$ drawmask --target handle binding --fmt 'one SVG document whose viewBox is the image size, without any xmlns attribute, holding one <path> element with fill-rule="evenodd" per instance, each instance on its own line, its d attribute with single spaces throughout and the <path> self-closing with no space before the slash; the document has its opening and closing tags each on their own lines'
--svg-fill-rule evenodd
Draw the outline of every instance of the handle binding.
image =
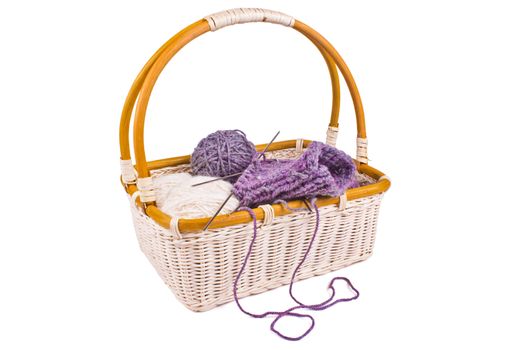
<svg viewBox="0 0 525 350">
<path fill-rule="evenodd" d="M 136 174 L 131 159 L 125 160 L 121 159 L 120 162 L 122 179 L 123 183 L 127 185 L 136 183 Z"/>
<path fill-rule="evenodd" d="M 368 158 L 367 150 L 368 148 L 368 142 L 367 138 L 362 138 L 358 137 L 356 140 L 357 149 L 356 152 L 356 160 L 362 163 L 363 163 L 367 164 L 369 159 Z"/>
<path fill-rule="evenodd" d="M 256 8 L 237 8 L 215 13 L 204 18 L 208 23 L 211 31 L 215 31 L 224 27 L 237 24 L 260 22 L 266 22 L 283 25 L 289 27 L 293 27 L 295 21 L 293 17 L 280 12 L 266 9 Z"/>
<path fill-rule="evenodd" d="M 336 145 L 338 133 L 338 127 L 329 126 L 326 133 L 326 144 L 335 147 Z"/>
</svg>

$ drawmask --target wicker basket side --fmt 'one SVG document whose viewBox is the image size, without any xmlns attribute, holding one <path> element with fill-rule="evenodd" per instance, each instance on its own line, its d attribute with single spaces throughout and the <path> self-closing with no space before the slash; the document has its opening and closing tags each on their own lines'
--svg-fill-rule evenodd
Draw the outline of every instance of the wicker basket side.
<svg viewBox="0 0 525 350">
<path fill-rule="evenodd" d="M 253 233 L 252 225 L 246 224 L 192 234 L 185 234 L 180 239 L 173 236 L 172 232 L 160 226 L 135 206 L 132 207 L 133 218 L 140 247 L 163 280 L 184 305 L 193 311 L 205 311 L 233 300 L 232 289 L 234 279 L 239 270 Z M 308 258 L 297 275 L 297 280 L 327 273 L 366 259 L 372 254 L 375 238 L 377 221 L 380 204 L 383 193 L 350 201 L 344 210 L 335 205 L 321 207 L 319 233 Z M 260 230 L 248 266 L 239 283 L 239 296 L 242 297 L 263 292 L 289 283 L 294 268 L 298 263 L 305 251 L 315 226 L 315 215 L 303 210 L 289 215 L 276 217 L 270 225 L 260 225 Z"/>
</svg>

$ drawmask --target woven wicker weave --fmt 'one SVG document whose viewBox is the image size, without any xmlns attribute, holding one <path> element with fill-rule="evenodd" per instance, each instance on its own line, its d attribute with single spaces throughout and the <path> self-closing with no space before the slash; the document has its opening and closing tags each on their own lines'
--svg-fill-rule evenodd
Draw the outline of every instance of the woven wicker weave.
<svg viewBox="0 0 525 350">
<path fill-rule="evenodd" d="M 130 198 L 132 215 L 140 247 L 161 277 L 182 303 L 192 310 L 203 311 L 233 300 L 232 287 L 253 234 L 253 228 L 248 212 L 239 212 L 218 216 L 207 232 L 201 230 L 209 218 L 187 219 L 172 218 L 159 210 L 155 204 L 156 190 L 151 179 L 178 172 L 191 172 L 188 156 L 146 162 L 143 138 L 145 111 L 154 83 L 164 67 L 177 51 L 194 38 L 206 32 L 217 30 L 228 25 L 252 22 L 269 22 L 291 27 L 307 36 L 319 49 L 327 63 L 332 81 L 333 99 L 332 113 L 327 133 L 327 143 L 336 146 L 340 94 L 337 67 L 341 72 L 350 90 L 354 104 L 358 131 L 356 160 L 358 164 L 360 187 L 349 190 L 339 198 L 322 198 L 318 200 L 320 219 L 318 236 L 306 261 L 297 275 L 297 279 L 303 279 L 335 270 L 366 259 L 371 255 L 374 245 L 379 208 L 383 193 L 390 187 L 390 182 L 384 174 L 368 165 L 366 132 L 360 97 L 350 72 L 335 49 L 319 34 L 301 22 L 278 12 L 259 9 L 236 9 L 209 16 L 178 33 L 156 52 L 140 73 L 130 91 L 123 110 L 120 131 L 122 182 Z M 292 212 L 280 204 L 262 206 L 254 210 L 260 231 L 246 271 L 240 279 L 238 293 L 241 297 L 262 292 L 289 283 L 293 271 L 304 254 L 313 233 L 316 221 L 315 216 L 306 210 Z M 275 142 L 270 146 L 268 156 L 278 158 L 296 158 L 311 141 L 305 140 Z M 129 132 L 131 114 L 135 107 L 136 112 L 133 133 L 137 165 L 133 166 L 130 153 Z M 302 201 L 292 201 L 287 204 L 292 208 L 304 207 Z M 258 145 L 258 151 L 266 145 Z"/>
</svg>

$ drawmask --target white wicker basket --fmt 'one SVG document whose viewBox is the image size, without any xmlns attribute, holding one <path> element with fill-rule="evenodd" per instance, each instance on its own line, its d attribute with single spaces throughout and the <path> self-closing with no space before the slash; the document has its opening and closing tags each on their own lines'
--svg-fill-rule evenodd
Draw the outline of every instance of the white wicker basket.
<svg viewBox="0 0 525 350">
<path fill-rule="evenodd" d="M 192 310 L 203 311 L 233 300 L 232 288 L 234 280 L 239 271 L 253 234 L 253 228 L 249 214 L 242 212 L 218 216 L 208 231 L 201 231 L 208 218 L 192 219 L 174 219 L 163 213 L 155 205 L 156 190 L 153 186 L 153 178 L 176 172 L 190 172 L 189 156 L 147 162 L 145 158 L 143 135 L 145 113 L 150 94 L 157 77 L 173 55 L 192 39 L 210 30 L 216 30 L 227 25 L 250 22 L 272 22 L 292 27 L 307 36 L 319 49 L 327 63 L 332 80 L 333 98 L 332 114 L 327 134 L 327 144 L 336 145 L 339 105 L 339 84 L 337 68 L 341 71 L 350 89 L 356 110 L 358 131 L 357 146 L 357 160 L 361 187 L 348 190 L 342 197 L 319 199 L 320 224 L 318 234 L 308 257 L 295 278 L 303 279 L 336 270 L 368 258 L 373 251 L 379 207 L 383 194 L 390 186 L 390 182 L 383 173 L 367 165 L 367 141 L 360 97 L 350 72 L 335 49 L 320 35 L 304 24 L 288 16 L 273 11 L 257 9 L 237 9 L 210 16 L 189 26 L 169 40 L 148 62 L 135 81 L 129 94 L 122 114 L 120 134 L 122 175 L 122 182 L 129 196 L 137 237 L 142 250 L 164 281 L 182 303 Z M 294 269 L 304 254 L 314 231 L 316 216 L 305 210 L 292 212 L 280 205 L 266 205 L 255 209 L 260 229 L 248 266 L 238 285 L 238 296 L 256 294 L 289 283 Z M 269 157 L 296 158 L 310 141 L 294 140 L 273 143 L 269 150 Z M 134 129 L 134 144 L 137 163 L 136 168 L 132 165 L 128 135 L 132 111 L 136 109 Z M 304 206 L 301 201 L 292 201 L 287 204 L 293 208 Z M 259 150 L 266 145 L 258 145 Z"/>
</svg>

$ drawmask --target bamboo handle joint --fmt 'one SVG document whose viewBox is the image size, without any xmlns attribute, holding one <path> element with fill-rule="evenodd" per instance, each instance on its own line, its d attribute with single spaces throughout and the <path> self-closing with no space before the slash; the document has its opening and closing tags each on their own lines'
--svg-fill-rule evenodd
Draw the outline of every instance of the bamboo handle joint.
<svg viewBox="0 0 525 350">
<path fill-rule="evenodd" d="M 127 185 L 136 183 L 136 174 L 131 160 L 122 160 L 121 158 L 120 162 L 122 179 L 123 183 Z"/>
<path fill-rule="evenodd" d="M 357 138 L 357 147 L 356 158 L 359 162 L 367 164 L 369 159 L 368 158 L 368 152 L 367 150 L 368 146 L 368 142 L 367 138 Z"/>
<path fill-rule="evenodd" d="M 151 177 L 146 177 L 142 178 L 138 178 L 137 183 L 138 190 L 140 191 L 140 199 L 142 203 L 146 203 L 155 202 L 156 198 L 153 181 Z"/>
<path fill-rule="evenodd" d="M 338 129 L 337 127 L 329 126 L 327 130 L 326 137 L 326 144 L 335 147 L 336 145 L 338 133 Z"/>
</svg>

